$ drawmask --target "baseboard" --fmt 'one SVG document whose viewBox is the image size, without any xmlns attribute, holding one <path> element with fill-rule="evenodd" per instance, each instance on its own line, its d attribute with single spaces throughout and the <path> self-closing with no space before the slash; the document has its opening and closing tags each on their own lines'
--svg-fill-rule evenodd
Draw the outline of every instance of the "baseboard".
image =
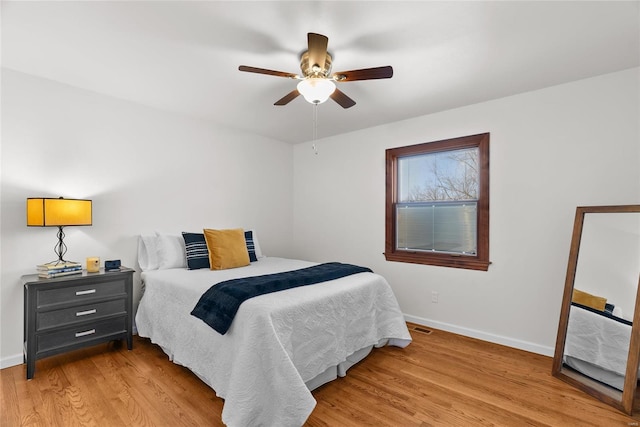
<svg viewBox="0 0 640 427">
<path fill-rule="evenodd" d="M 0 359 L 0 369 L 8 368 L 10 367 L 19 365 L 23 363 L 23 355 L 21 354 L 16 354 L 18 355 L 11 356 L 4 358 Z"/>
<path fill-rule="evenodd" d="M 494 343 L 546 356 L 553 357 L 555 349 L 551 347 L 543 346 L 529 342 L 506 337 L 492 334 L 481 331 L 423 318 L 405 314 L 404 317 L 406 321 L 433 328 Z"/>
</svg>

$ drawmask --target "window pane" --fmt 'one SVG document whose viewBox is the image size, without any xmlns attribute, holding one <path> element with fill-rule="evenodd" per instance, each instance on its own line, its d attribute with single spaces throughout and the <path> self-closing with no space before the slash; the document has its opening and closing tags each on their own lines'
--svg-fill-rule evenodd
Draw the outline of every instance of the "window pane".
<svg viewBox="0 0 640 427">
<path fill-rule="evenodd" d="M 454 150 L 403 157 L 398 159 L 398 202 L 409 202 L 455 200 L 478 200 L 479 190 L 478 147 Z"/>
<path fill-rule="evenodd" d="M 397 220 L 396 229 L 396 249 L 401 250 L 441 252 L 468 255 L 476 255 L 477 251 L 476 230 L 477 202 L 433 202 L 431 203 L 402 203 L 396 205 L 396 216 Z"/>
</svg>

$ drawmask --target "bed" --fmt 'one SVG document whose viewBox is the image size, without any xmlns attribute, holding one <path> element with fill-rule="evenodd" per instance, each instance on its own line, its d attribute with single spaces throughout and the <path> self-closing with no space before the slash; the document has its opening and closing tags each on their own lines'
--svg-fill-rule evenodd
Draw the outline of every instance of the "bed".
<svg viewBox="0 0 640 427">
<path fill-rule="evenodd" d="M 224 401 L 222 420 L 228 426 L 301 426 L 317 404 L 310 391 L 345 374 L 347 369 L 367 356 L 373 347 L 389 346 L 406 347 L 412 339 L 390 286 L 382 276 L 369 272 L 360 273 L 318 284 L 300 287 L 258 296 L 242 303 L 228 330 L 223 336 L 201 320 L 190 314 L 202 295 L 215 283 L 245 277 L 277 273 L 309 267 L 316 264 L 300 260 L 259 256 L 257 260 L 244 267 L 213 271 L 208 269 L 189 270 L 184 266 L 142 270 L 143 294 L 136 316 L 137 333 L 160 346 L 173 362 L 187 367 L 214 390 Z M 139 251 L 141 266 L 147 263 L 148 251 Z"/>
<path fill-rule="evenodd" d="M 595 380 L 622 391 L 623 389 L 629 349 L 632 323 L 607 311 L 597 310 L 591 307 L 572 302 L 570 310 L 564 357 L 564 363 L 573 369 Z"/>
</svg>

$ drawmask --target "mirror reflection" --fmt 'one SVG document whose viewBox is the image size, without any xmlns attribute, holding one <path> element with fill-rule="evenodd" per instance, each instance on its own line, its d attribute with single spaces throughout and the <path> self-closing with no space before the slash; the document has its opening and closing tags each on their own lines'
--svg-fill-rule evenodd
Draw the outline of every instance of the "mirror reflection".
<svg viewBox="0 0 640 427">
<path fill-rule="evenodd" d="M 632 322 L 635 305 L 635 300 L 640 270 L 640 213 L 627 212 L 629 213 L 587 213 L 584 217 L 581 242 L 574 284 L 574 288 L 598 295 L 603 295 L 609 303 L 615 305 L 616 315 Z"/>
<path fill-rule="evenodd" d="M 570 382 L 602 400 L 630 413 L 638 375 L 638 344 L 630 345 L 636 340 L 640 330 L 633 327 L 640 274 L 640 205 L 618 207 L 606 207 L 578 208 L 567 277 L 565 293 L 556 350 L 556 360 L 561 356 L 562 361 L 554 360 L 554 374 Z M 632 372 L 633 380 L 629 381 L 625 392 L 625 376 L 631 366 L 636 366 Z"/>
</svg>

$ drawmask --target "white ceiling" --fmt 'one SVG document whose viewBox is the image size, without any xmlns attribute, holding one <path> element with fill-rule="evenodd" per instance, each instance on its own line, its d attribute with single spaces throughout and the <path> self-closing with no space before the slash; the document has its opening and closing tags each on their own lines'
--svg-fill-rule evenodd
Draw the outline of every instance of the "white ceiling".
<svg viewBox="0 0 640 427">
<path fill-rule="evenodd" d="M 328 36 L 334 71 L 390 65 L 395 69 L 393 79 L 339 83 L 339 88 L 358 103 L 346 111 L 330 100 L 318 107 L 318 137 L 321 138 L 633 67 L 640 66 L 640 10 L 638 1 L 567 2 L 549 1 L 402 2 L 398 1 L 249 2 L 239 1 L 161 2 L 137 1 L 1 2 L 3 67 L 169 111 L 205 118 L 220 124 L 293 143 L 312 140 L 313 106 L 299 97 L 285 107 L 274 107 L 274 102 L 295 88 L 296 80 L 237 71 L 240 64 L 299 74 L 299 54 L 306 49 L 306 32 L 317 32 Z"/>
</svg>

